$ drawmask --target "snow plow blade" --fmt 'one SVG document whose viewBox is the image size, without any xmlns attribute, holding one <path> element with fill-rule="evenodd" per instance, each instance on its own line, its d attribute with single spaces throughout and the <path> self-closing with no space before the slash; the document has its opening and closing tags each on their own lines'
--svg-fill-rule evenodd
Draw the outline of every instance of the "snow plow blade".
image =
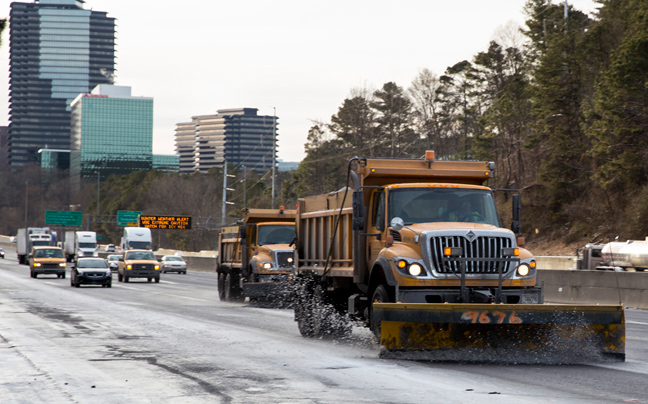
<svg viewBox="0 0 648 404">
<path fill-rule="evenodd" d="M 374 302 L 373 307 L 374 320 L 380 321 L 380 343 L 384 348 L 380 357 L 404 359 L 479 362 L 529 363 L 553 363 L 620 362 L 625 360 L 625 323 L 623 305 L 480 304 L 422 304 L 382 303 Z"/>
</svg>

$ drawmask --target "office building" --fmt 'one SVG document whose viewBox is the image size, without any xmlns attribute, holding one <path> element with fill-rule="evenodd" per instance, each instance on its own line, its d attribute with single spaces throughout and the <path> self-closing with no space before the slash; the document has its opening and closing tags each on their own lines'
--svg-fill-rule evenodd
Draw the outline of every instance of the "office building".
<svg viewBox="0 0 648 404">
<path fill-rule="evenodd" d="M 132 96 L 130 86 L 99 85 L 90 93 L 79 94 L 72 103 L 70 174 L 73 191 L 79 190 L 81 178 L 96 178 L 99 172 L 102 178 L 115 174 L 127 174 L 136 170 L 151 170 L 153 166 L 152 148 L 153 134 L 153 98 Z"/>
<path fill-rule="evenodd" d="M 106 12 L 84 10 L 84 0 L 37 0 L 31 3 L 21 2 L 11 2 L 9 33 L 10 62 L 9 117 L 9 142 L 8 146 L 10 165 L 17 166 L 38 161 L 40 148 L 70 150 L 70 117 L 71 103 L 78 94 L 88 92 L 97 85 L 112 83 L 115 70 L 115 19 L 107 16 Z"/>
<path fill-rule="evenodd" d="M 155 153 L 152 157 L 152 169 L 155 170 L 172 173 L 179 173 L 179 168 L 180 160 L 178 155 L 155 155 Z"/>
<path fill-rule="evenodd" d="M 273 159 L 276 158 L 276 147 L 273 147 L 273 136 L 276 144 L 277 130 L 275 125 L 277 118 L 273 116 L 257 115 L 258 108 L 239 108 L 235 109 L 221 109 L 214 115 L 206 115 L 194 116 L 190 122 L 176 124 L 176 151 L 180 157 L 180 173 L 205 172 L 214 167 L 222 167 L 224 162 L 238 166 L 244 165 L 249 169 L 253 169 L 262 172 L 272 168 Z"/>
</svg>

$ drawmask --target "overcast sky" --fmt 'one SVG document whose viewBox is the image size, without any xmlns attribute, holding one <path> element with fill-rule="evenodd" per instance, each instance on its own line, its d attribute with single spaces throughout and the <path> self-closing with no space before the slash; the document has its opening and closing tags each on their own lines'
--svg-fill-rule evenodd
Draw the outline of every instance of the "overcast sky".
<svg viewBox="0 0 648 404">
<path fill-rule="evenodd" d="M 278 157 L 285 161 L 300 161 L 305 155 L 303 146 L 313 122 L 328 122 L 354 88 L 377 89 L 390 80 L 406 89 L 422 69 L 427 68 L 439 75 L 448 67 L 487 49 L 489 42 L 510 25 L 521 26 L 526 18 L 522 13 L 525 0 L 409 0 L 394 1 L 374 0 L 237 0 L 233 1 L 195 0 L 174 1 L 110 0 L 86 0 L 85 8 L 106 12 L 117 19 L 117 74 L 115 84 L 132 86 L 132 95 L 154 97 L 154 154 L 171 154 L 175 153 L 174 132 L 176 123 L 191 121 L 191 116 L 215 113 L 219 109 L 243 107 L 259 108 L 259 114 L 272 115 L 274 107 L 279 118 L 278 135 Z M 4 31 L 0 59 L 0 92 L 7 95 L 0 97 L 0 126 L 8 125 L 8 30 Z M 591 12 L 596 8 L 592 0 L 569 0 L 569 4 L 582 11 Z M 8 17 L 10 0 L 1 0 L 0 16 Z"/>
</svg>

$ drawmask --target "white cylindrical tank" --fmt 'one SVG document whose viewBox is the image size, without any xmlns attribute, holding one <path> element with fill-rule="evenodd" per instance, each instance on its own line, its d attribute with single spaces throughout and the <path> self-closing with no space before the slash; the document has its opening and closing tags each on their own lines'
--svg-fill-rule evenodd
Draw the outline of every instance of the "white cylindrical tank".
<svg viewBox="0 0 648 404">
<path fill-rule="evenodd" d="M 625 248 L 633 242 L 611 242 L 603 246 L 602 252 L 603 264 L 614 267 L 621 267 L 625 268 L 632 267 L 632 265 L 625 249 Z"/>
</svg>

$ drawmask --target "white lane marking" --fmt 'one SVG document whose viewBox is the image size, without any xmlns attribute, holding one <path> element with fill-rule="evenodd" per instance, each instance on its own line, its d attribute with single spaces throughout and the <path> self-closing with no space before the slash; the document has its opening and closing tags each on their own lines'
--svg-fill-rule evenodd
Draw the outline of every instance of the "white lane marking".
<svg viewBox="0 0 648 404">
<path fill-rule="evenodd" d="M 644 322 L 634 321 L 626 321 L 626 324 L 628 324 L 643 325 L 648 326 L 648 323 Z"/>
<path fill-rule="evenodd" d="M 180 298 L 185 299 L 198 301 L 210 303 L 213 303 L 213 301 L 204 299 L 188 297 L 184 296 L 177 295 L 164 293 L 159 293 L 162 295 L 168 296 L 176 298 Z"/>
</svg>

